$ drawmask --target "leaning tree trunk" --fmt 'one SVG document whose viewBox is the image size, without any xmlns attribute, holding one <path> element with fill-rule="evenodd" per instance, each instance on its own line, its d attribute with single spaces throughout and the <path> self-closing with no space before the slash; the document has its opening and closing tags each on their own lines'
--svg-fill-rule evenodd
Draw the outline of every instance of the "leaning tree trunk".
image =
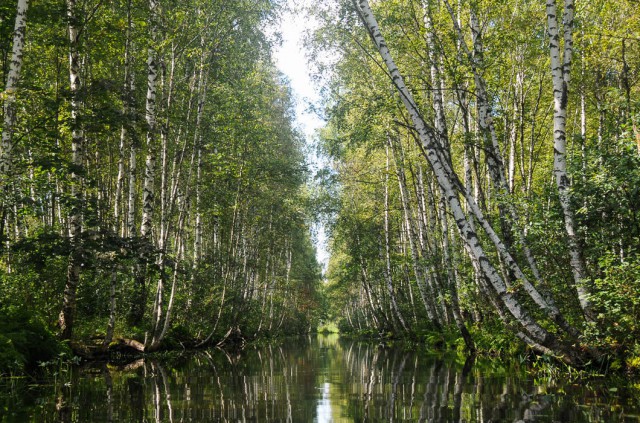
<svg viewBox="0 0 640 423">
<path fill-rule="evenodd" d="M 563 347 L 552 333 L 541 326 L 525 309 L 514 294 L 510 291 L 481 244 L 479 237 L 470 225 L 470 219 L 463 211 L 459 196 L 464 190 L 450 163 L 446 159 L 447 155 L 442 152 L 442 147 L 438 141 L 435 130 L 426 124 L 390 52 L 367 0 L 352 0 L 385 65 L 415 128 L 426 157 L 430 164 L 439 185 L 447 201 L 465 248 L 477 272 L 482 273 L 492 288 L 496 297 L 511 315 L 512 319 L 526 332 L 525 336 L 531 346 L 539 350 L 550 350 L 559 355 L 575 352 Z M 466 198 L 471 204 L 475 218 L 490 235 L 495 238 L 495 234 L 472 198 Z M 499 242 L 495 245 L 505 257 L 510 257 L 503 244 Z M 573 356 L 566 356 L 565 361 L 575 361 Z"/>
<path fill-rule="evenodd" d="M 448 0 L 444 0 L 459 40 L 459 45 L 467 56 L 476 82 L 478 110 L 478 125 L 483 134 L 487 165 L 494 188 L 498 193 L 497 197 L 498 207 L 501 219 L 502 238 L 498 239 L 488 225 L 484 224 L 502 257 L 506 268 L 502 273 L 506 273 L 505 282 L 512 280 L 520 280 L 526 292 L 530 297 L 557 325 L 574 338 L 578 337 L 578 331 L 569 324 L 550 296 L 544 297 L 524 274 L 520 267 L 514 259 L 512 233 L 516 234 L 521 247 L 535 281 L 542 285 L 542 280 L 534 257 L 529 248 L 523 230 L 517 224 L 519 216 L 509 198 L 510 191 L 506 175 L 503 158 L 498 143 L 496 130 L 491 117 L 492 112 L 490 107 L 486 81 L 479 70 L 484 64 L 483 56 L 484 52 L 481 30 L 475 11 L 471 10 L 470 17 L 473 45 L 473 53 L 467 46 L 460 25 Z"/>
<path fill-rule="evenodd" d="M 470 11 L 470 24 L 472 35 L 472 51 L 467 45 L 461 27 L 453 9 L 449 2 L 445 0 L 444 2 L 451 18 L 458 38 L 458 46 L 467 58 L 473 75 L 476 88 L 477 108 L 477 123 L 482 135 L 487 168 L 497 195 L 495 196 L 498 208 L 503 242 L 509 251 L 513 250 L 512 225 L 518 221 L 514 208 L 509 205 L 508 195 L 509 191 L 506 175 L 503 156 L 498 141 L 496 130 L 492 118 L 492 114 L 486 82 L 481 73 L 484 63 L 484 50 L 481 30 L 473 6 Z M 506 280 L 511 282 L 516 278 L 512 271 L 503 268 L 503 273 L 507 275 Z M 522 245 L 526 247 L 526 243 L 521 236 Z M 510 216 L 506 213 L 508 208 Z"/>
<path fill-rule="evenodd" d="M 72 133 L 72 161 L 71 184 L 72 205 L 69 217 L 69 234 L 71 238 L 71 254 L 69 260 L 66 285 L 64 290 L 63 303 L 59 321 L 62 339 L 70 339 L 73 332 L 74 317 L 76 309 L 76 292 L 79 283 L 83 252 L 83 247 L 81 238 L 82 228 L 82 205 L 83 201 L 81 172 L 83 167 L 83 153 L 84 135 L 79 118 L 80 110 L 80 93 L 81 89 L 79 51 L 79 40 L 80 32 L 77 25 L 79 18 L 77 13 L 75 0 L 67 0 L 68 31 L 69 35 L 69 61 L 71 104 L 71 117 L 70 122 Z"/>
<path fill-rule="evenodd" d="M 451 310 L 456 325 L 465 343 L 466 348 L 470 353 L 475 351 L 475 344 L 470 333 L 465 324 L 460 307 L 458 293 L 457 276 L 454 268 L 455 266 L 452 249 L 450 243 L 449 225 L 448 218 L 446 211 L 446 201 L 442 195 L 439 203 L 440 219 L 442 231 L 442 264 L 446 271 L 446 289 L 450 295 Z"/>
<path fill-rule="evenodd" d="M 590 291 L 588 282 L 588 278 L 581 248 L 576 234 L 574 212 L 571 202 L 570 193 L 571 180 L 566 165 L 566 120 L 573 47 L 573 27 L 574 5 L 573 0 L 564 0 L 563 21 L 564 45 L 561 51 L 556 4 L 556 0 L 548 0 L 546 5 L 551 65 L 551 73 L 553 84 L 554 106 L 554 174 L 563 213 L 571 266 L 578 298 L 583 312 L 588 319 L 592 318 L 591 304 L 589 298 Z"/>
</svg>

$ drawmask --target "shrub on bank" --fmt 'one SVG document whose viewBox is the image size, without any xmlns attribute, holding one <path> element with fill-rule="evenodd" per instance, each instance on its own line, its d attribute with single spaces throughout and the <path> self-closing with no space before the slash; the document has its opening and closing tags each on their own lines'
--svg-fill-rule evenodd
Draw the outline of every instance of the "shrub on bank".
<svg viewBox="0 0 640 423">
<path fill-rule="evenodd" d="M 49 361 L 68 349 L 65 345 L 61 344 L 41 320 L 35 315 L 26 309 L 17 307 L 0 307 L 0 375 L 14 374 L 32 370 L 41 362 Z"/>
</svg>

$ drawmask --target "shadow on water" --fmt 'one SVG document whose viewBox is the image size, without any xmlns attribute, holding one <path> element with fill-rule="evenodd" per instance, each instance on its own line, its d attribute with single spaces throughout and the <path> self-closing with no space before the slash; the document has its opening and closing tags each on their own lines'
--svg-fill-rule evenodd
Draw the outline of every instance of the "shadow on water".
<svg viewBox="0 0 640 423">
<path fill-rule="evenodd" d="M 172 359 L 159 360 L 145 359 L 123 366 L 93 363 L 89 366 L 59 369 L 41 383 L 24 380 L 4 380 L 0 382 L 0 422 L 214 422 L 218 421 L 279 422 L 350 422 L 373 421 L 396 422 L 501 422 L 554 422 L 639 421 L 640 405 L 628 386 L 615 386 L 606 380 L 571 383 L 565 380 L 535 379 L 523 370 L 494 361 L 438 356 L 346 340 L 334 335 L 320 335 L 247 350 L 239 355 L 231 355 L 221 350 L 204 351 Z"/>
</svg>

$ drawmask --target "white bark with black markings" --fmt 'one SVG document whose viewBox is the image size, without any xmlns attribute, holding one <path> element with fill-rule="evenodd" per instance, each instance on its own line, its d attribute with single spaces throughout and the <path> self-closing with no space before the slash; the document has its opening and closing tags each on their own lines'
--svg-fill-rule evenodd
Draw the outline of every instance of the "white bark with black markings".
<svg viewBox="0 0 640 423">
<path fill-rule="evenodd" d="M 458 195 L 462 185 L 448 162 L 436 137 L 434 128 L 428 126 L 422 116 L 403 78 L 392 57 L 367 0 L 352 0 L 383 61 L 417 132 L 426 156 L 431 166 L 438 183 L 446 199 L 465 247 L 477 271 L 484 275 L 494 290 L 496 295 L 518 324 L 523 327 L 533 340 L 538 344 L 556 346 L 555 337 L 536 322 L 523 307 L 513 293 L 507 290 L 506 284 L 486 254 L 477 235 L 470 225 L 470 220 L 464 212 Z M 479 213 L 479 208 L 475 204 L 474 211 L 479 222 L 485 219 Z"/>
<path fill-rule="evenodd" d="M 387 139 L 393 155 L 397 178 L 400 190 L 400 195 L 403 208 L 404 218 L 412 261 L 412 265 L 419 292 L 429 320 L 436 326 L 440 324 L 437 319 L 437 314 L 432 300 L 427 293 L 428 285 L 427 281 L 429 274 L 420 263 L 418 235 L 416 231 L 416 226 L 411 209 L 403 161 L 401 155 L 399 156 L 391 136 L 387 135 Z"/>
<path fill-rule="evenodd" d="M 149 0 L 149 4 L 151 40 L 148 48 L 147 67 L 148 71 L 147 80 L 147 88 L 145 114 L 145 118 L 147 125 L 147 131 L 146 142 L 147 152 L 145 162 L 145 170 L 143 188 L 142 215 L 142 219 L 140 231 L 142 237 L 146 238 L 150 236 L 153 224 L 153 215 L 155 204 L 155 189 L 156 155 L 155 149 L 157 128 L 156 107 L 157 83 L 159 68 L 157 53 L 156 49 L 157 37 L 158 2 L 155 0 Z"/>
<path fill-rule="evenodd" d="M 17 6 L 17 11 L 14 29 L 12 50 L 5 88 L 3 95 L 4 122 L 2 131 L 0 149 L 0 177 L 2 181 L 2 188 L 6 190 L 5 186 L 10 179 L 12 168 L 13 133 L 16 120 L 16 109 L 15 105 L 18 86 L 23 60 L 23 49 L 25 44 L 27 9 L 28 11 L 28 0 L 19 0 Z"/>
<path fill-rule="evenodd" d="M 573 0 L 564 0 L 563 21 L 563 46 L 561 46 L 556 0 L 548 0 L 546 7 L 554 103 L 554 163 L 553 170 L 563 214 L 572 271 L 579 302 L 586 317 L 591 318 L 592 311 L 589 296 L 590 291 L 588 278 L 582 252 L 576 231 L 574 212 L 571 202 L 570 189 L 571 181 L 567 168 L 567 157 L 566 153 L 567 145 L 566 123 L 569 88 L 573 50 L 573 34 L 574 4 Z"/>
<path fill-rule="evenodd" d="M 68 219 L 69 227 L 69 235 L 71 239 L 71 252 L 68 265 L 67 276 L 63 297 L 63 304 L 59 319 L 59 324 L 63 339 L 70 339 L 72 335 L 76 308 L 76 293 L 80 278 L 83 252 L 81 238 L 83 214 L 83 193 L 81 173 L 83 169 L 84 157 L 83 151 L 84 145 L 84 134 L 80 120 L 80 112 L 81 102 L 80 95 L 82 87 L 80 76 L 81 72 L 79 50 L 80 36 L 79 19 L 76 0 L 67 0 L 67 9 L 69 44 L 69 69 L 71 101 L 70 122 L 72 139 L 71 178 L 71 188 L 72 204 Z"/>
</svg>

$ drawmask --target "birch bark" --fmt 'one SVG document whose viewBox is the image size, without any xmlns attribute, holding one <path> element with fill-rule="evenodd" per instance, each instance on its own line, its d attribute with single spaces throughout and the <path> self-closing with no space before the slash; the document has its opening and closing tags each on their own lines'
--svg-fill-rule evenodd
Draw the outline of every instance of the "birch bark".
<svg viewBox="0 0 640 423">
<path fill-rule="evenodd" d="M 512 248 L 513 240 L 512 233 L 515 233 L 534 278 L 540 284 L 542 280 L 535 259 L 529 248 L 524 232 L 517 224 L 519 217 L 513 205 L 508 198 L 510 190 L 505 171 L 504 163 L 497 139 L 496 129 L 492 119 L 486 82 L 479 71 L 484 65 L 484 50 L 480 26 L 475 12 L 472 8 L 470 15 L 470 24 L 472 32 L 473 52 L 469 50 L 464 38 L 460 25 L 448 0 L 444 1 L 459 39 L 459 45 L 468 57 L 474 77 L 478 94 L 478 125 L 482 132 L 485 139 L 485 147 L 487 164 L 493 185 L 497 193 L 497 202 L 501 219 L 502 239 L 499 238 L 491 226 L 483 219 L 478 220 L 497 248 L 506 267 L 503 272 L 506 276 L 505 283 L 509 282 L 509 279 L 521 281 L 527 293 L 536 304 L 543 310 L 565 331 L 575 337 L 579 333 L 566 320 L 551 297 L 542 295 L 536 286 L 531 283 L 513 257 Z M 480 209 L 474 212 L 478 218 Z"/>
<path fill-rule="evenodd" d="M 581 248 L 576 233 L 574 211 L 571 203 L 570 188 L 571 182 L 566 163 L 566 125 L 567 109 L 573 50 L 573 34 L 574 4 L 573 0 L 564 0 L 563 21 L 563 37 L 564 45 L 561 47 L 556 0 L 548 0 L 546 4 L 547 19 L 551 65 L 551 73 L 553 84 L 554 110 L 554 174 L 563 213 L 571 266 L 573 274 L 574 282 L 581 308 L 587 319 L 592 319 L 591 304 L 589 298 L 590 286 Z"/>
<path fill-rule="evenodd" d="M 193 271 L 196 271 L 202 255 L 202 232 L 203 228 L 201 210 L 201 189 L 202 167 L 202 142 L 201 127 L 207 94 L 207 77 L 205 74 L 205 64 L 208 56 L 204 51 L 204 39 L 200 42 L 203 49 L 200 66 L 197 94 L 197 103 L 196 121 L 194 131 L 194 151 L 196 156 L 195 193 L 194 213 L 195 212 L 194 236 L 193 255 Z"/>
<path fill-rule="evenodd" d="M 132 141 L 129 148 L 129 165 L 128 184 L 129 192 L 128 190 L 127 213 L 127 221 L 126 225 L 127 229 L 127 236 L 132 238 L 136 233 L 136 196 L 137 174 L 137 148 L 136 143 Z"/>
<path fill-rule="evenodd" d="M 397 303 L 393 281 L 391 262 L 390 235 L 389 202 L 389 152 L 387 146 L 386 155 L 386 163 L 384 184 L 384 231 L 385 253 L 385 271 L 384 273 L 387 286 L 387 289 L 393 313 L 398 320 L 403 330 L 407 331 L 408 328 Z"/>
<path fill-rule="evenodd" d="M 418 252 L 418 246 L 419 242 L 411 212 L 406 184 L 406 178 L 402 162 L 399 160 L 393 140 L 388 136 L 388 143 L 391 148 L 394 160 L 396 171 L 396 175 L 398 180 L 403 208 L 405 224 L 407 228 L 409 244 L 412 261 L 412 266 L 421 298 L 429 319 L 435 327 L 439 328 L 440 324 L 437 319 L 437 314 L 434 308 L 433 303 L 427 294 L 427 287 L 425 287 L 425 277 L 429 278 L 428 271 L 424 273 L 424 269 L 420 262 L 420 258 Z"/>
<path fill-rule="evenodd" d="M 427 158 L 436 177 L 438 183 L 447 201 L 465 247 L 477 271 L 483 274 L 487 279 L 498 297 L 518 324 L 523 327 L 533 340 L 542 345 L 548 345 L 560 349 L 554 336 L 545 329 L 531 317 L 518 300 L 507 288 L 505 283 L 485 252 L 476 233 L 472 229 L 468 219 L 463 210 L 458 195 L 462 185 L 453 171 L 452 166 L 446 159 L 437 140 L 434 129 L 428 126 L 422 116 L 396 64 L 392 57 L 373 13 L 367 0 L 352 0 L 385 65 L 416 130 Z M 481 222 L 485 219 L 479 212 L 477 205 L 473 204 L 477 220 Z"/>
<path fill-rule="evenodd" d="M 148 49 L 147 68 L 148 68 L 145 118 L 147 125 L 147 132 L 146 141 L 147 153 L 145 161 L 145 171 L 143 189 L 143 208 L 142 221 L 140 230 L 142 238 L 148 238 L 151 232 L 155 197 L 155 173 L 156 157 L 155 152 L 156 128 L 157 124 L 156 117 L 156 101 L 158 70 L 157 52 L 156 51 L 157 36 L 158 2 L 155 0 L 149 0 L 150 25 L 151 37 L 150 45 Z"/>
<path fill-rule="evenodd" d="M 150 240 L 153 223 L 153 215 L 155 204 L 156 139 L 157 131 L 156 104 L 158 69 L 157 51 L 158 33 L 157 27 L 159 3 L 155 0 L 149 0 L 149 15 L 150 37 L 147 53 L 147 88 L 145 106 L 145 120 L 147 125 L 145 169 L 143 182 L 142 215 L 140 230 L 140 235 L 144 242 L 144 248 L 149 249 L 152 244 Z M 136 274 L 135 291 L 130 314 L 130 323 L 135 325 L 139 324 L 145 312 L 146 294 L 146 278 L 144 260 L 146 252 L 142 251 L 136 266 Z M 131 166 L 135 166 L 135 150 L 133 144 L 130 153 Z M 156 294 L 156 300 L 162 297 L 162 290 L 160 286 Z M 135 217 L 132 212 L 130 208 L 130 217 Z M 130 230 L 134 224 L 130 221 Z M 134 202 L 129 202 L 133 209 Z M 154 307 L 153 313 L 158 310 Z"/>
<path fill-rule="evenodd" d="M 12 51 L 4 94 L 4 123 L 1 137 L 0 152 L 0 176 L 2 183 L 0 188 L 6 191 L 8 182 L 11 180 L 12 166 L 13 133 L 16 120 L 16 106 L 15 108 L 16 97 L 23 59 L 23 50 L 25 42 L 27 10 L 28 10 L 28 0 L 19 0 L 17 6 L 17 11 L 14 29 Z"/>
<path fill-rule="evenodd" d="M 9 237 L 3 242 L 5 231 L 8 225 L 9 216 L 8 209 L 11 195 L 13 135 L 17 116 L 16 109 L 16 94 L 20 77 L 26 29 L 26 15 L 28 7 L 28 0 L 19 0 L 18 3 L 13 38 L 12 52 L 9 64 L 9 70 L 4 91 L 1 96 L 4 100 L 3 109 L 4 114 L 3 127 L 1 135 L 0 152 L 0 243 L 6 242 L 5 248 L 9 246 Z M 16 229 L 18 224 L 16 219 Z"/>
<path fill-rule="evenodd" d="M 134 88 L 134 80 L 131 68 L 131 33 L 132 27 L 131 4 L 131 0 L 127 4 L 127 28 L 125 38 L 124 65 L 123 108 L 122 111 L 124 121 L 121 126 L 121 131 L 118 161 L 118 171 L 114 204 L 115 231 L 119 232 L 121 236 L 129 236 L 127 222 L 123 215 L 123 192 L 125 180 L 125 171 L 126 149 L 130 136 L 128 128 L 131 124 L 133 107 L 132 100 Z"/>
<path fill-rule="evenodd" d="M 67 279 L 64 290 L 62 309 L 58 318 L 62 339 L 70 339 L 73 333 L 74 319 L 76 308 L 76 293 L 80 278 L 80 271 L 82 264 L 83 249 L 81 240 L 82 228 L 82 206 L 83 198 L 81 185 L 82 181 L 81 174 L 84 162 L 83 158 L 84 134 L 80 120 L 80 92 L 82 87 L 80 77 L 81 73 L 79 51 L 79 41 L 80 31 L 78 25 L 79 17 L 75 0 L 67 0 L 67 9 L 69 44 L 69 66 L 71 101 L 71 117 L 70 122 L 72 133 L 72 162 L 71 185 L 72 205 L 69 217 L 69 233 L 71 240 L 71 252 L 67 272 Z"/>
</svg>

